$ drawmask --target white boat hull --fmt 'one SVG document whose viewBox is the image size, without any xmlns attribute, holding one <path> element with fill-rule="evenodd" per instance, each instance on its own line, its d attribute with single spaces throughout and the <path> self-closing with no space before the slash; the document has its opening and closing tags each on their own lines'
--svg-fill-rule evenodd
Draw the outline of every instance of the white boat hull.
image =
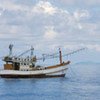
<svg viewBox="0 0 100 100">
<path fill-rule="evenodd" d="M 36 76 L 36 78 L 40 77 L 38 78 L 49 77 L 64 77 L 66 73 L 67 68 L 68 70 L 68 65 L 63 65 L 65 66 L 61 66 L 53 68 L 47 69 L 37 70 L 27 71 L 13 70 L 0 70 L 0 76 L 4 78 L 35 78 Z"/>
</svg>

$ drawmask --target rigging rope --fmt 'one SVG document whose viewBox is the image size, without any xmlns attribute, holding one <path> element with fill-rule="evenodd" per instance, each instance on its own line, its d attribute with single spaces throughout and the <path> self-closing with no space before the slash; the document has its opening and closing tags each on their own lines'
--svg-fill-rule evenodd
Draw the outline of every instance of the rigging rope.
<svg viewBox="0 0 100 100">
<path fill-rule="evenodd" d="M 60 56 L 58 54 L 60 53 L 55 53 L 50 55 L 48 54 L 43 54 L 43 57 L 37 58 L 37 60 L 41 60 L 48 59 L 58 58 Z M 87 48 L 82 48 L 68 53 L 67 54 L 63 54 L 62 57 L 63 57 L 74 54 L 75 53 L 79 52 L 86 49 Z"/>
</svg>

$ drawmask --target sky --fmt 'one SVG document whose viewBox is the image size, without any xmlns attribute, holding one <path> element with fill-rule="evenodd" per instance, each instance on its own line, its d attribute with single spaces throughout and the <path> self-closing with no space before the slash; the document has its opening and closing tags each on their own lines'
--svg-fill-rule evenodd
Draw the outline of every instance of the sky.
<svg viewBox="0 0 100 100">
<path fill-rule="evenodd" d="M 0 57 L 7 55 L 9 53 L 9 49 L 8 48 L 9 44 L 13 44 L 14 45 L 14 49 L 13 54 L 18 54 L 22 51 L 29 49 L 32 45 L 38 53 L 52 53 L 57 52 L 57 51 L 59 47 L 65 52 L 63 53 L 67 53 L 71 51 L 85 47 L 87 50 L 82 52 L 84 52 L 85 53 L 80 53 L 75 56 L 72 56 L 69 58 L 77 62 L 78 61 L 91 61 L 100 62 L 100 0 L 0 0 Z"/>
</svg>

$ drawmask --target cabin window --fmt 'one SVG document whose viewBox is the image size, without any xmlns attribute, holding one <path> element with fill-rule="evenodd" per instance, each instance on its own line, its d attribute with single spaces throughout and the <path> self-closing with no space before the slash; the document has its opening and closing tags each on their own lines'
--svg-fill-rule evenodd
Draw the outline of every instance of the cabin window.
<svg viewBox="0 0 100 100">
<path fill-rule="evenodd" d="M 17 60 L 17 58 L 13 58 L 16 60 Z"/>
<path fill-rule="evenodd" d="M 29 62 L 29 57 L 28 60 Z"/>
</svg>

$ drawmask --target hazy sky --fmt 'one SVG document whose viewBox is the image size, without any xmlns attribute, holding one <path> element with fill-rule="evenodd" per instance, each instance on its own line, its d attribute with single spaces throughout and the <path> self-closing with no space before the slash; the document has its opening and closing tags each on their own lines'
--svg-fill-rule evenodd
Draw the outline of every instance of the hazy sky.
<svg viewBox="0 0 100 100">
<path fill-rule="evenodd" d="M 89 61 L 99 61 L 100 59 L 100 0 L 0 0 L 0 56 L 6 55 L 7 52 L 8 54 L 8 46 L 11 42 L 13 45 L 14 43 L 15 51 L 19 52 L 22 50 L 28 49 L 32 44 L 36 50 L 43 52 L 52 52 L 52 50 L 56 50 L 60 47 L 65 51 L 69 52 L 67 51 L 75 50 L 78 48 L 84 47 L 88 48 L 88 52 L 86 52 L 84 58 Z M 81 56 L 77 59 L 80 59 L 84 57 L 81 57 Z"/>
</svg>

